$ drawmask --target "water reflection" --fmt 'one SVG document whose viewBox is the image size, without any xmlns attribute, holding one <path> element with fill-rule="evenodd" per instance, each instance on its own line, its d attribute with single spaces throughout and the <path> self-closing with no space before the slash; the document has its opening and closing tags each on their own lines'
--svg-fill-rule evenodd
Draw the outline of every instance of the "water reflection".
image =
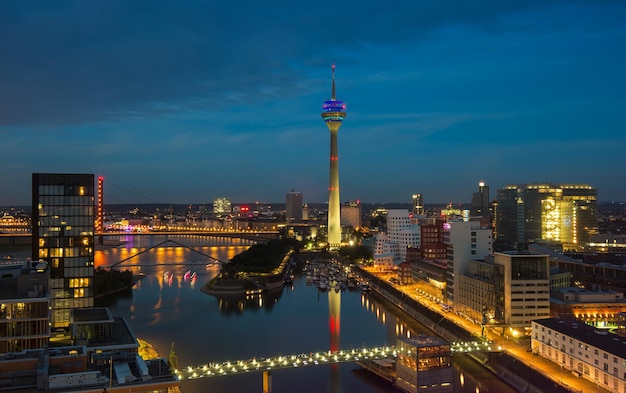
<svg viewBox="0 0 626 393">
<path fill-rule="evenodd" d="M 211 295 L 217 297 L 220 312 L 225 315 L 242 314 L 247 310 L 255 310 L 264 309 L 267 311 L 271 311 L 275 304 L 281 297 L 283 293 L 283 287 L 264 292 L 260 294 L 246 295 Z"/>
</svg>

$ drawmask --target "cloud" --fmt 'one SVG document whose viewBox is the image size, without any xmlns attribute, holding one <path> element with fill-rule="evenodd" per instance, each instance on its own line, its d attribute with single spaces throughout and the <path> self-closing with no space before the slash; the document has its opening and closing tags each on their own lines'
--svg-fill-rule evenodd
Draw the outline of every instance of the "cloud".
<svg viewBox="0 0 626 393">
<path fill-rule="evenodd" d="M 87 122 L 150 118 L 192 109 L 220 111 L 271 97 L 295 95 L 302 93 L 304 69 L 327 67 L 335 58 L 347 63 L 356 61 L 350 56 L 368 45 L 393 45 L 421 40 L 443 26 L 459 24 L 481 29 L 506 29 L 499 15 L 544 4 L 539 1 L 514 2 L 482 1 L 464 4 L 454 1 L 425 2 L 401 1 L 390 7 L 374 1 L 347 1 L 324 6 L 308 2 L 279 1 L 271 4 L 254 1 L 231 2 L 219 1 L 120 1 L 3 2 L 0 8 L 0 51 L 4 60 L 0 64 L 3 86 L 0 90 L 0 126 L 55 124 L 83 124 Z"/>
</svg>

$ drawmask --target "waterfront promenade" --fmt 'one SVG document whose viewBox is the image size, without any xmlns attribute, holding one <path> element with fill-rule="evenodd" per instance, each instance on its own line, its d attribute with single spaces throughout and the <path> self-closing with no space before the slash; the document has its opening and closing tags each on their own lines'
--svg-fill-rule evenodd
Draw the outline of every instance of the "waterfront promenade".
<svg viewBox="0 0 626 393">
<path fill-rule="evenodd" d="M 374 268 L 365 267 L 359 270 L 364 277 L 378 281 L 384 285 L 375 285 L 371 286 L 388 300 L 398 306 L 421 323 L 441 333 L 442 337 L 450 341 L 463 339 L 467 340 L 471 336 L 490 342 L 502 348 L 503 355 L 509 356 L 494 355 L 482 358 L 476 355 L 476 359 L 492 369 L 497 375 L 510 382 L 520 391 L 548 391 L 555 393 L 560 391 L 567 392 L 594 392 L 601 393 L 609 392 L 600 386 L 578 376 L 560 365 L 531 352 L 529 339 L 523 340 L 510 339 L 490 329 L 485 329 L 480 325 L 459 314 L 444 311 L 438 301 L 419 289 L 417 284 L 401 285 L 389 281 L 390 277 L 395 277 L 395 273 L 380 271 Z M 392 288 L 412 300 L 426 308 L 428 312 L 412 312 L 405 307 L 397 304 L 384 287 Z M 537 382 L 536 378 L 537 374 L 552 382 L 552 386 L 548 387 L 543 386 L 538 390 L 531 384 Z M 524 370 L 527 367 L 535 373 L 535 378 L 531 375 L 525 375 Z"/>
</svg>

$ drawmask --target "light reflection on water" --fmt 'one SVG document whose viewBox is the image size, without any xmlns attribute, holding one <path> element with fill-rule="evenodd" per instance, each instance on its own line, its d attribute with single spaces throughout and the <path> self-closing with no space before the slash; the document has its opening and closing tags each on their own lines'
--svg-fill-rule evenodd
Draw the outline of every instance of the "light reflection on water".
<svg viewBox="0 0 626 393">
<path fill-rule="evenodd" d="M 137 336 L 153 344 L 163 357 L 167 356 L 173 343 L 180 366 L 285 354 L 306 353 L 340 347 L 344 349 L 395 344 L 396 335 L 430 334 L 429 330 L 411 320 L 405 321 L 403 316 L 389 310 L 375 296 L 365 295 L 356 290 L 329 296 L 329 292 L 319 292 L 314 286 L 305 284 L 304 275 L 297 275 L 292 287 L 250 298 L 218 298 L 202 293 L 199 288 L 220 272 L 216 265 L 205 266 L 208 260 L 197 253 L 201 252 L 222 261 L 227 261 L 248 248 L 253 243 L 246 241 L 173 236 L 177 242 L 190 246 L 193 250 L 179 246 L 169 246 L 151 250 L 149 248 L 166 240 L 165 236 L 129 236 L 124 239 L 127 243 L 119 247 L 96 252 L 96 266 L 109 265 L 130 257 L 120 268 L 126 266 L 145 275 L 132 291 L 132 296 L 121 296 L 108 302 L 113 314 L 126 317 Z M 304 393 L 331 392 L 360 392 L 369 393 L 385 391 L 359 376 L 353 363 L 291 370 L 274 371 L 272 388 L 275 393 L 299 391 Z M 182 382 L 183 393 L 249 391 L 261 391 L 261 373 Z M 455 363 L 458 392 L 474 393 L 480 381 L 493 379 L 478 368 L 463 373 Z M 184 273 L 191 268 L 197 274 L 195 286 L 183 279 Z M 497 384 L 488 391 L 513 392 L 495 381 L 489 381 Z M 172 285 L 163 280 L 166 270 L 173 274 Z M 193 262 L 189 265 L 172 265 L 180 261 Z M 464 374 L 464 384 L 458 383 Z"/>
</svg>

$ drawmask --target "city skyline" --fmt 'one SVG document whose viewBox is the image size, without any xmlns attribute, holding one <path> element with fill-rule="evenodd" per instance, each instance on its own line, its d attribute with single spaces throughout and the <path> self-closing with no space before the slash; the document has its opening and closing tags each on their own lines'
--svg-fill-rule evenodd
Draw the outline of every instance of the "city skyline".
<svg viewBox="0 0 626 393">
<path fill-rule="evenodd" d="M 5 2 L 0 5 L 0 35 L 11 38 L 1 42 L 0 131 L 3 143 L 0 206 L 29 205 L 31 173 L 90 173 L 105 176 L 105 196 L 115 197 L 119 203 L 208 203 L 223 195 L 235 201 L 280 202 L 289 189 L 301 192 L 306 203 L 324 202 L 328 195 L 328 133 L 320 126 L 319 103 L 328 99 L 328 68 L 335 63 L 341 99 L 349 104 L 350 120 L 341 130 L 341 201 L 410 202 L 412 194 L 421 193 L 425 203 L 468 202 L 481 179 L 494 191 L 509 184 L 540 183 L 585 183 L 597 188 L 599 201 L 626 200 L 626 189 L 619 172 L 626 164 L 622 150 L 626 143 L 622 128 L 625 123 L 626 55 L 621 49 L 626 41 L 626 1 L 580 1 L 574 3 L 556 1 L 510 4 L 482 0 L 467 8 L 447 1 L 425 5 L 417 1 L 383 8 L 378 3 L 345 1 L 331 8 L 302 4 L 283 4 L 280 13 L 265 4 L 245 1 L 234 4 L 125 2 Z"/>
</svg>

